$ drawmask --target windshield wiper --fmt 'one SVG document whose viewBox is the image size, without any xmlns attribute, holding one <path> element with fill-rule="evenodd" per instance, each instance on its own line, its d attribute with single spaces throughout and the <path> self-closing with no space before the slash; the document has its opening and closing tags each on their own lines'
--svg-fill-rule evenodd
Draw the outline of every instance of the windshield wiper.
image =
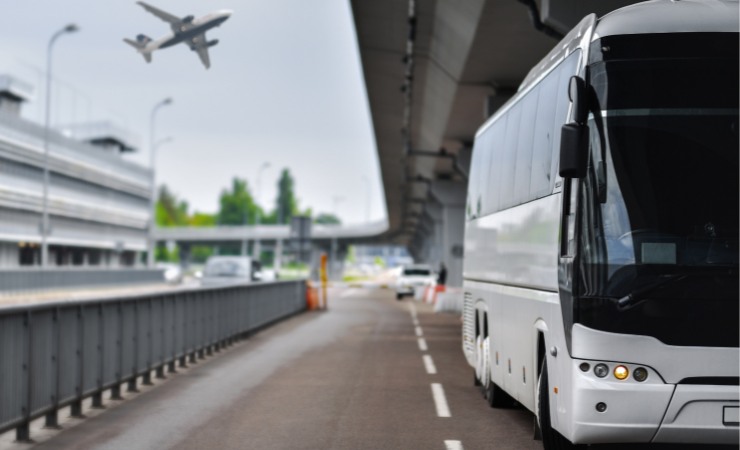
<svg viewBox="0 0 740 450">
<path fill-rule="evenodd" d="M 668 284 L 685 279 L 689 275 L 683 274 L 673 274 L 659 279 L 654 282 L 644 286 L 622 297 L 616 301 L 618 311 L 625 311 L 630 309 L 641 303 L 647 299 L 647 295 L 659 288 L 663 287 Z"/>
</svg>

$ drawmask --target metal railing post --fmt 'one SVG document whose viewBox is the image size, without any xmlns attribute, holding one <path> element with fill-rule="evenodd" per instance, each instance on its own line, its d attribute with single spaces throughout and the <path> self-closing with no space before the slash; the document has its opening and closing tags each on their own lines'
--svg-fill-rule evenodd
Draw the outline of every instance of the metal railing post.
<svg viewBox="0 0 740 450">
<path fill-rule="evenodd" d="M 116 362 L 117 366 L 115 373 L 116 383 L 111 389 L 111 400 L 123 400 L 121 392 L 123 365 L 123 345 L 124 333 L 123 306 L 121 301 L 119 301 L 116 306 L 118 326 L 118 333 L 116 337 L 115 347 L 117 354 Z"/>
<path fill-rule="evenodd" d="M 138 342 L 139 328 L 138 301 L 133 301 L 134 315 L 134 331 L 132 339 L 133 343 L 133 361 L 132 374 L 128 381 L 127 392 L 135 393 L 138 392 L 137 386 L 138 368 L 138 360 L 139 340 Z"/>
<path fill-rule="evenodd" d="M 85 327 L 84 315 L 84 309 L 82 305 L 77 307 L 78 327 L 77 333 L 78 335 L 78 345 L 76 351 L 78 366 L 77 386 L 75 388 L 76 399 L 70 404 L 70 416 L 76 418 L 84 418 L 82 407 L 84 379 L 84 342 L 85 335 L 84 331 Z"/>
<path fill-rule="evenodd" d="M 98 303 L 96 306 L 98 316 L 97 345 L 96 349 L 98 359 L 97 364 L 96 391 L 92 396 L 92 408 L 97 409 L 104 409 L 105 407 L 103 403 L 103 381 L 104 355 L 103 351 L 104 337 L 104 330 L 103 321 L 104 319 L 102 303 Z"/>
<path fill-rule="evenodd" d="M 31 311 L 27 311 L 25 315 L 24 325 L 27 333 L 26 340 L 28 347 L 27 360 L 23 367 L 26 371 L 26 392 L 25 405 L 21 405 L 21 411 L 23 415 L 23 421 L 20 425 L 16 427 L 16 441 L 23 443 L 31 442 L 30 433 L 31 410 L 33 385 L 32 381 L 33 369 L 33 339 Z"/>
<path fill-rule="evenodd" d="M 152 362 L 153 341 L 152 324 L 152 317 L 153 313 L 152 300 L 150 297 L 147 302 L 148 308 L 148 312 L 146 315 L 147 319 L 147 330 L 146 334 L 147 346 L 147 351 L 146 370 L 142 377 L 142 384 L 149 386 L 153 384 L 151 380 Z"/>
<path fill-rule="evenodd" d="M 60 429 L 58 418 L 58 412 L 60 385 L 60 356 L 61 344 L 60 319 L 59 306 L 54 308 L 52 316 L 52 323 L 54 340 L 53 351 L 51 356 L 54 373 L 54 390 L 52 396 L 52 410 L 45 415 L 45 428 Z"/>
</svg>

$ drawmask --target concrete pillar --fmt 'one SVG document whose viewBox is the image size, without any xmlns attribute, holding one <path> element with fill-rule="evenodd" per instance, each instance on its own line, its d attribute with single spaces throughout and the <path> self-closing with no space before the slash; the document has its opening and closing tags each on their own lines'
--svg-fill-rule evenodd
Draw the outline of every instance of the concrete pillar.
<svg viewBox="0 0 740 450">
<path fill-rule="evenodd" d="M 178 246 L 179 260 L 180 266 L 183 271 L 187 270 L 190 266 L 192 261 L 191 245 L 188 243 L 179 243 Z"/>
<path fill-rule="evenodd" d="M 427 262 L 436 266 L 442 261 L 443 235 L 442 222 L 444 217 L 444 213 L 442 205 L 436 202 L 427 202 L 424 209 L 424 213 L 422 216 L 422 221 L 417 232 L 417 238 L 419 243 L 417 252 L 420 254 L 422 260 Z"/>
<path fill-rule="evenodd" d="M 328 276 L 331 281 L 341 281 L 344 270 L 344 263 L 347 256 L 348 246 L 339 244 L 337 239 L 333 238 L 331 242 L 331 251 L 329 261 Z"/>
<path fill-rule="evenodd" d="M 241 243 L 241 256 L 247 256 L 248 254 L 249 241 L 245 239 Z"/>
<path fill-rule="evenodd" d="M 252 252 L 252 256 L 255 260 L 260 261 L 260 258 L 262 250 L 261 241 L 257 238 L 254 242 Z"/>
<path fill-rule="evenodd" d="M 280 274 L 279 273 L 281 269 L 283 249 L 283 241 L 279 238 L 276 242 L 274 252 L 274 258 L 273 267 L 276 273 Z"/>
<path fill-rule="evenodd" d="M 441 209 L 441 220 L 438 227 L 439 256 L 441 261 L 446 265 L 448 273 L 447 284 L 451 286 L 462 286 L 463 254 L 465 215 L 466 183 L 447 181 L 436 181 L 431 183 L 431 193 L 439 202 Z"/>
</svg>

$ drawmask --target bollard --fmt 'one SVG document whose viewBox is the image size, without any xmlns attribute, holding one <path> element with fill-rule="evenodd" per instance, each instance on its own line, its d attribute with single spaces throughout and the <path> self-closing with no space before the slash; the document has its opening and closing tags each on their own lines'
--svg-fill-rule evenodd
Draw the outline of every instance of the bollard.
<svg viewBox="0 0 740 450">
<path fill-rule="evenodd" d="M 326 253 L 322 253 L 320 263 L 320 277 L 321 283 L 322 299 L 320 307 L 322 309 L 328 309 L 328 295 L 327 291 L 328 277 L 328 258 Z"/>
</svg>

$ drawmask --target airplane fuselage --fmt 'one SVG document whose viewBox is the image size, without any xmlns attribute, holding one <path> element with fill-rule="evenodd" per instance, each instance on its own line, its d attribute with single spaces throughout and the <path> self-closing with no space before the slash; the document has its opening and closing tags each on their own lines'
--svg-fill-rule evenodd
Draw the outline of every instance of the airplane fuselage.
<svg viewBox="0 0 740 450">
<path fill-rule="evenodd" d="M 206 15 L 193 21 L 192 24 L 193 26 L 183 31 L 173 33 L 156 40 L 152 41 L 139 51 L 146 52 L 152 52 L 155 50 L 167 48 L 183 42 L 189 41 L 197 36 L 202 34 L 211 29 L 219 26 L 227 20 L 231 16 L 231 11 L 225 10 Z"/>
</svg>

